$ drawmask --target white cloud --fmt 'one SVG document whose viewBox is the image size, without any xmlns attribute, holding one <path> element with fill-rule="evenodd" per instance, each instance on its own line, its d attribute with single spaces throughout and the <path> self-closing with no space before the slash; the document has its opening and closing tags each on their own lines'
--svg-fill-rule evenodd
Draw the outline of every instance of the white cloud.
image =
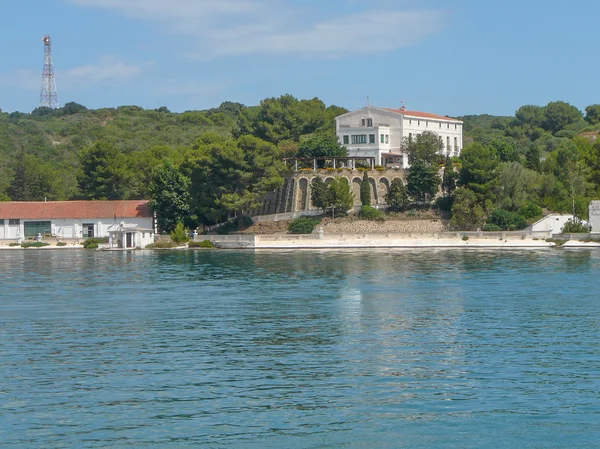
<svg viewBox="0 0 600 449">
<path fill-rule="evenodd" d="M 0 86 L 8 86 L 30 91 L 40 90 L 42 77 L 42 72 L 36 73 L 30 69 L 18 69 L 6 74 L 0 74 Z"/>
<path fill-rule="evenodd" d="M 260 53 L 267 54 L 280 54 L 287 53 L 329 57 L 372 52 L 386 52 L 415 44 L 423 38 L 440 30 L 445 24 L 444 12 L 439 10 L 412 10 L 391 6 L 392 2 L 361 2 L 346 0 L 352 12 L 344 12 L 342 7 L 335 8 L 328 16 L 325 10 L 307 6 L 295 6 L 288 0 L 66 0 L 74 4 L 111 10 L 128 17 L 162 23 L 170 31 L 193 38 L 197 56 L 207 56 Z"/>
<path fill-rule="evenodd" d="M 68 70 L 62 74 L 57 74 L 57 78 L 61 75 L 62 82 L 79 83 L 87 83 L 98 84 L 103 83 L 114 84 L 118 84 L 140 76 L 143 72 L 142 66 L 127 63 L 115 57 L 104 57 L 98 63 L 81 66 Z"/>
</svg>

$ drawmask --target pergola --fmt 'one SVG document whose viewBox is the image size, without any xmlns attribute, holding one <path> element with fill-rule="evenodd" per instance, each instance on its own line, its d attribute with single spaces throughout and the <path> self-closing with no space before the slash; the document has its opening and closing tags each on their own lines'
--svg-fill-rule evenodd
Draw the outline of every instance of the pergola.
<svg viewBox="0 0 600 449">
<path fill-rule="evenodd" d="M 323 160 L 326 161 L 332 161 L 334 170 L 336 167 L 336 161 L 349 161 L 352 169 L 355 169 L 355 162 L 358 160 L 365 161 L 369 162 L 372 171 L 374 169 L 376 158 L 374 157 L 342 157 L 320 156 L 315 157 L 304 157 L 284 158 L 284 162 L 287 166 L 289 161 L 294 161 L 294 167 L 295 171 L 298 171 L 298 161 L 313 161 L 313 165 L 315 172 L 317 169 L 317 161 Z"/>
</svg>

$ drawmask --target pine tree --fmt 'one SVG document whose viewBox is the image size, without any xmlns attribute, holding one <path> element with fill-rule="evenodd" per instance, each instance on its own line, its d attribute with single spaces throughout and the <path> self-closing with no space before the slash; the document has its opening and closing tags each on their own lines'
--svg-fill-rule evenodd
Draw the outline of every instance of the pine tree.
<svg viewBox="0 0 600 449">
<path fill-rule="evenodd" d="M 369 179 L 367 170 L 364 171 L 363 179 L 360 185 L 360 199 L 363 206 L 371 205 L 371 192 Z"/>
</svg>

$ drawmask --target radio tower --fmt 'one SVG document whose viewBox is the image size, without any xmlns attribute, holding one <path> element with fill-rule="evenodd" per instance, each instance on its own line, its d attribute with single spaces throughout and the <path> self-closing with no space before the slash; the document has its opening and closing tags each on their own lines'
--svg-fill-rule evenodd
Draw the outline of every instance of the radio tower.
<svg viewBox="0 0 600 449">
<path fill-rule="evenodd" d="M 51 39 L 49 35 L 45 35 L 43 39 L 45 56 L 42 80 L 42 84 L 40 98 L 40 107 L 47 107 L 53 109 L 55 109 L 59 107 L 54 70 L 52 55 Z"/>
</svg>

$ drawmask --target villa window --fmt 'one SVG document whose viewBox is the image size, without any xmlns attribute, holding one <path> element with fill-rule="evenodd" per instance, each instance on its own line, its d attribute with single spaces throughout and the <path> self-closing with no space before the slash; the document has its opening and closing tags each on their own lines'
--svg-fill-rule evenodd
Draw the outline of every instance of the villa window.
<svg viewBox="0 0 600 449">
<path fill-rule="evenodd" d="M 387 133 L 385 136 L 385 143 L 388 144 L 389 142 L 389 136 Z"/>
<path fill-rule="evenodd" d="M 365 126 L 366 119 L 365 121 L 364 117 L 361 121 L 361 125 L 364 126 Z"/>
<path fill-rule="evenodd" d="M 367 135 L 352 135 L 352 140 L 351 138 L 352 144 L 366 144 L 367 142 Z"/>
<path fill-rule="evenodd" d="M 348 145 L 349 143 L 349 137 L 348 135 L 344 135 L 343 138 L 343 143 L 344 145 Z"/>
<path fill-rule="evenodd" d="M 382 143 L 383 145 L 384 141 L 384 134 L 381 134 L 380 137 L 380 143 Z"/>
<path fill-rule="evenodd" d="M 440 121 L 439 123 L 439 128 L 443 127 L 442 126 L 442 124 Z"/>
<path fill-rule="evenodd" d="M 455 151 L 456 151 L 458 147 L 457 144 L 457 137 L 454 137 L 454 147 Z"/>
<path fill-rule="evenodd" d="M 4 226 L 5 222 L 4 219 L 0 219 L 0 226 Z M 383 138 L 382 141 L 383 143 Z"/>
<path fill-rule="evenodd" d="M 367 127 L 372 127 L 373 125 L 373 120 L 372 118 L 368 118 L 367 121 Z"/>
<path fill-rule="evenodd" d="M 375 134 L 369 134 L 369 144 L 375 144 L 376 140 L 376 138 Z"/>
<path fill-rule="evenodd" d="M 428 121 L 426 121 L 426 127 L 428 127 Z"/>
<path fill-rule="evenodd" d="M 455 124 L 455 129 L 457 129 L 457 124 Z"/>
<path fill-rule="evenodd" d="M 418 120 L 418 126 L 420 126 L 420 120 Z"/>
<path fill-rule="evenodd" d="M 449 125 L 450 125 L 448 122 L 447 127 L 449 130 Z"/>
<path fill-rule="evenodd" d="M 9 225 L 20 225 L 20 219 L 9 219 Z"/>
<path fill-rule="evenodd" d="M 413 124 L 412 123 L 412 119 L 409 119 L 409 125 Z"/>
</svg>

